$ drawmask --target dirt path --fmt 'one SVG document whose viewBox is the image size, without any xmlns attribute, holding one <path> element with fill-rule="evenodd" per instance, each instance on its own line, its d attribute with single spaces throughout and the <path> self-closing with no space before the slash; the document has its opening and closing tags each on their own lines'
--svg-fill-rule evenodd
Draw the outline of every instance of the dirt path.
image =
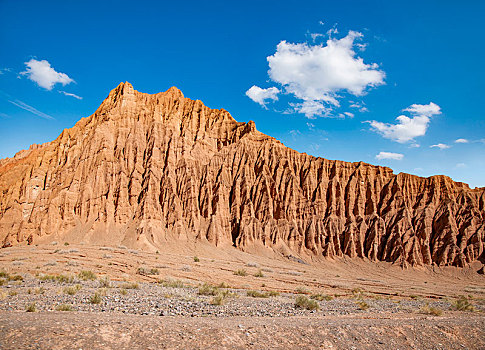
<svg viewBox="0 0 485 350">
<path fill-rule="evenodd" d="M 485 320 L 483 316 L 469 315 L 465 317 L 390 317 L 391 315 L 375 315 L 369 314 L 364 317 L 324 317 L 250 318 L 246 317 L 214 318 L 165 317 L 73 312 L 68 313 L 54 312 L 41 313 L 9 312 L 0 312 L 0 348 L 7 349 L 200 349 L 354 349 L 485 349 Z"/>
</svg>

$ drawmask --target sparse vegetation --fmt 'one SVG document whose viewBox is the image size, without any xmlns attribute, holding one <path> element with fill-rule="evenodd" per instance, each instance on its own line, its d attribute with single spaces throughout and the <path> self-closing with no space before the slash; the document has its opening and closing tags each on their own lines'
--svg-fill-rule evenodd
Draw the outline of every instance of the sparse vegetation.
<svg viewBox="0 0 485 350">
<path fill-rule="evenodd" d="M 78 278 L 85 281 L 90 280 L 96 280 L 97 278 L 96 274 L 94 272 L 86 270 L 84 270 L 80 272 L 79 271 Z"/>
<path fill-rule="evenodd" d="M 179 280 L 175 280 L 168 278 L 165 279 L 158 282 L 160 284 L 164 287 L 175 288 L 184 288 L 185 286 L 184 282 Z"/>
<path fill-rule="evenodd" d="M 223 305 L 225 299 L 224 295 L 220 294 L 219 294 L 212 298 L 211 303 L 213 305 Z"/>
<path fill-rule="evenodd" d="M 364 301 L 359 301 L 355 303 L 359 306 L 359 309 L 364 310 L 364 311 L 369 309 L 370 306 Z"/>
<path fill-rule="evenodd" d="M 437 316 L 441 316 L 443 312 L 441 309 L 434 307 L 430 306 L 429 303 L 426 303 L 420 310 L 420 312 L 424 314 Z"/>
<path fill-rule="evenodd" d="M 99 279 L 99 286 L 103 288 L 111 288 L 111 282 L 109 277 L 107 276 L 105 276 Z"/>
<path fill-rule="evenodd" d="M 119 291 L 121 295 L 126 295 L 127 294 L 127 290 L 123 288 L 120 288 Z"/>
<path fill-rule="evenodd" d="M 97 292 L 89 298 L 89 302 L 92 304 L 100 304 L 102 300 L 102 299 L 101 295 Z"/>
<path fill-rule="evenodd" d="M 296 295 L 297 294 L 311 294 L 311 291 L 304 287 L 300 287 L 295 290 Z"/>
<path fill-rule="evenodd" d="M 319 306 L 317 302 L 314 300 L 310 299 L 305 296 L 298 296 L 295 301 L 295 307 L 304 309 L 309 310 L 319 310 Z"/>
<path fill-rule="evenodd" d="M 269 296 L 270 295 L 264 292 L 252 290 L 248 290 L 250 291 L 247 291 L 247 296 L 255 298 L 268 298 Z"/>
<path fill-rule="evenodd" d="M 68 295 L 74 295 L 82 288 L 80 284 L 78 284 L 74 286 L 65 287 L 63 290 L 64 293 Z"/>
<path fill-rule="evenodd" d="M 310 296 L 310 298 L 315 300 L 322 301 L 329 301 L 333 299 L 333 297 L 329 295 L 323 294 L 314 294 Z"/>
<path fill-rule="evenodd" d="M 120 288 L 124 290 L 129 289 L 139 289 L 139 284 L 135 282 L 126 282 L 122 284 L 121 284 Z"/>
<path fill-rule="evenodd" d="M 234 270 L 234 275 L 241 276 L 246 276 L 248 275 L 246 270 L 244 269 L 239 269 L 235 271 Z"/>
<path fill-rule="evenodd" d="M 139 267 L 137 270 L 137 274 L 145 276 L 156 275 L 160 274 L 159 273 L 159 270 L 156 268 L 151 268 Z"/>
<path fill-rule="evenodd" d="M 56 307 L 57 312 L 58 311 L 71 311 L 73 310 L 71 305 L 67 304 L 61 304 Z"/>
<path fill-rule="evenodd" d="M 200 262 L 200 259 L 196 256 L 195 255 L 193 259 L 194 261 L 195 262 Z"/>
<path fill-rule="evenodd" d="M 265 277 L 261 269 L 259 269 L 258 272 L 257 271 L 254 275 L 254 277 Z"/>
<path fill-rule="evenodd" d="M 267 298 L 272 297 L 279 296 L 279 293 L 275 291 L 260 291 L 251 290 L 247 291 L 247 296 L 257 298 Z"/>
<path fill-rule="evenodd" d="M 223 282 L 222 282 L 216 287 L 221 288 L 230 288 L 230 287 L 227 283 Z"/>
<path fill-rule="evenodd" d="M 461 311 L 467 311 L 472 312 L 474 311 L 474 307 L 466 297 L 462 295 L 463 296 L 459 296 L 459 298 L 455 300 L 451 303 L 451 308 L 452 310 Z"/>
<path fill-rule="evenodd" d="M 253 262 L 248 262 L 246 265 L 246 266 L 251 267 L 259 267 L 259 265 L 257 263 Z"/>
<path fill-rule="evenodd" d="M 33 303 L 29 303 L 31 304 L 26 305 L 26 312 L 36 312 L 36 306 L 35 302 Z"/>
<path fill-rule="evenodd" d="M 18 292 L 15 290 L 10 290 L 8 293 L 9 296 L 14 296 L 18 295 Z"/>
<path fill-rule="evenodd" d="M 204 285 L 199 286 L 198 290 L 198 294 L 200 295 L 204 295 L 209 296 L 207 295 L 214 296 L 220 293 L 218 287 L 213 286 L 206 283 L 202 284 Z"/>
</svg>

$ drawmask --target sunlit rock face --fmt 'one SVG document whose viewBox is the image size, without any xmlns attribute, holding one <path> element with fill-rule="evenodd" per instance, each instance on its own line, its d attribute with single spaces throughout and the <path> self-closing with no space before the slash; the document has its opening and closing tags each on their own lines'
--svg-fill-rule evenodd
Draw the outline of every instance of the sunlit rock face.
<svg viewBox="0 0 485 350">
<path fill-rule="evenodd" d="M 120 244 L 153 251 L 166 244 L 208 241 L 216 247 L 232 246 L 255 253 L 273 252 L 311 259 L 346 256 L 416 265 L 433 264 L 463 266 L 477 260 L 484 260 L 485 188 L 471 190 L 466 184 L 454 182 L 446 176 L 423 178 L 403 173 L 396 175 L 388 168 L 368 164 L 327 160 L 296 152 L 275 139 L 257 131 L 253 122 L 239 123 L 225 110 L 210 109 L 201 102 L 185 98 L 177 88 L 153 95 L 138 92 L 128 83 L 122 83 L 112 91 L 94 114 L 79 121 L 73 128 L 64 130 L 57 140 L 19 152 L 14 158 L 0 160 L 0 242 L 3 247 L 62 239 L 76 242 Z"/>
</svg>

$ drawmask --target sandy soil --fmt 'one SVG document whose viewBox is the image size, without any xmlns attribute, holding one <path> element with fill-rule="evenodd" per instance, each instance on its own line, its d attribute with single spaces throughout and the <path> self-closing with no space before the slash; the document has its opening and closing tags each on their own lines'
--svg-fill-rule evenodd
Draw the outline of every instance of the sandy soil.
<svg viewBox="0 0 485 350">
<path fill-rule="evenodd" d="M 163 317 L 91 313 L 2 313 L 0 327 L 0 348 L 6 349 L 247 349 L 404 349 L 485 349 L 485 321 L 483 317 L 471 316 L 465 318 L 449 317 L 434 318 L 426 317 L 391 317 L 383 314 L 379 315 L 371 314 L 358 317 L 305 317 L 283 318 L 207 318 Z"/>
<path fill-rule="evenodd" d="M 357 259 L 344 258 L 332 261 L 305 262 L 292 257 L 256 256 L 233 249 L 219 250 L 204 246 L 183 250 L 170 247 L 157 253 L 149 253 L 117 247 L 58 244 L 15 247 L 0 250 L 0 271 L 24 277 L 22 281 L 4 279 L 0 292 L 0 349 L 159 349 L 197 348 L 312 349 L 485 349 L 485 277 L 476 272 L 480 266 L 474 265 L 464 269 L 430 267 L 404 269 L 388 263 L 373 263 Z M 223 282 L 234 295 L 221 306 L 211 304 L 212 296 L 199 295 L 197 291 L 202 282 L 217 285 Z M 295 307 L 295 299 L 303 289 L 307 295 L 320 294 L 332 296 L 332 301 L 319 301 L 320 311 L 301 310 Z M 72 281 L 43 280 L 41 276 L 76 276 L 82 270 L 92 271 L 100 278 L 111 278 L 111 288 L 103 288 L 100 280 L 82 281 L 77 277 Z M 461 294 L 474 306 L 475 312 L 452 311 L 448 310 Z M 279 296 L 263 299 L 246 296 L 249 289 L 261 291 L 277 291 Z M 422 309 L 426 303 L 443 311 L 441 316 L 423 314 Z M 123 281 L 137 281 L 140 288 L 121 293 Z M 100 304 L 90 304 L 90 297 L 102 288 L 104 293 Z M 80 292 L 67 296 L 63 289 L 80 284 Z M 72 312 L 54 311 L 60 303 L 72 305 Z M 38 312 L 26 313 L 24 307 L 34 300 Z M 166 281 L 183 282 L 184 287 L 167 285 Z M 368 304 L 369 310 L 359 308 L 361 300 Z M 246 270 L 246 276 L 234 274 L 239 270 Z M 152 274 L 143 273 L 152 270 Z"/>
</svg>

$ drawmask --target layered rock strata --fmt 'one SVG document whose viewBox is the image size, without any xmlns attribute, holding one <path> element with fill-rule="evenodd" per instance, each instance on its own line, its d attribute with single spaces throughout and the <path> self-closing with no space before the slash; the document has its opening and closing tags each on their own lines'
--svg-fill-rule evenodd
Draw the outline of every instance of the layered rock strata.
<svg viewBox="0 0 485 350">
<path fill-rule="evenodd" d="M 353 163 L 323 159 L 296 152 L 276 140 L 256 130 L 254 122 L 236 122 L 227 111 L 211 109 L 196 101 L 184 97 L 181 91 L 174 87 L 165 92 L 152 95 L 138 92 L 128 83 L 122 83 L 112 91 L 94 114 L 79 121 L 73 128 L 64 130 L 56 140 L 20 152 L 13 158 L 0 160 L 0 242 L 3 247 L 23 243 L 30 244 L 50 238 L 92 242 L 108 242 L 153 250 L 168 243 L 207 241 L 218 247 L 231 246 L 254 252 L 274 251 L 285 255 L 308 258 L 346 256 L 416 265 L 430 264 L 463 266 L 477 260 L 485 261 L 485 188 L 472 189 L 445 176 L 424 178 L 403 173 L 396 175 L 388 168 L 359 162 Z"/>
</svg>

